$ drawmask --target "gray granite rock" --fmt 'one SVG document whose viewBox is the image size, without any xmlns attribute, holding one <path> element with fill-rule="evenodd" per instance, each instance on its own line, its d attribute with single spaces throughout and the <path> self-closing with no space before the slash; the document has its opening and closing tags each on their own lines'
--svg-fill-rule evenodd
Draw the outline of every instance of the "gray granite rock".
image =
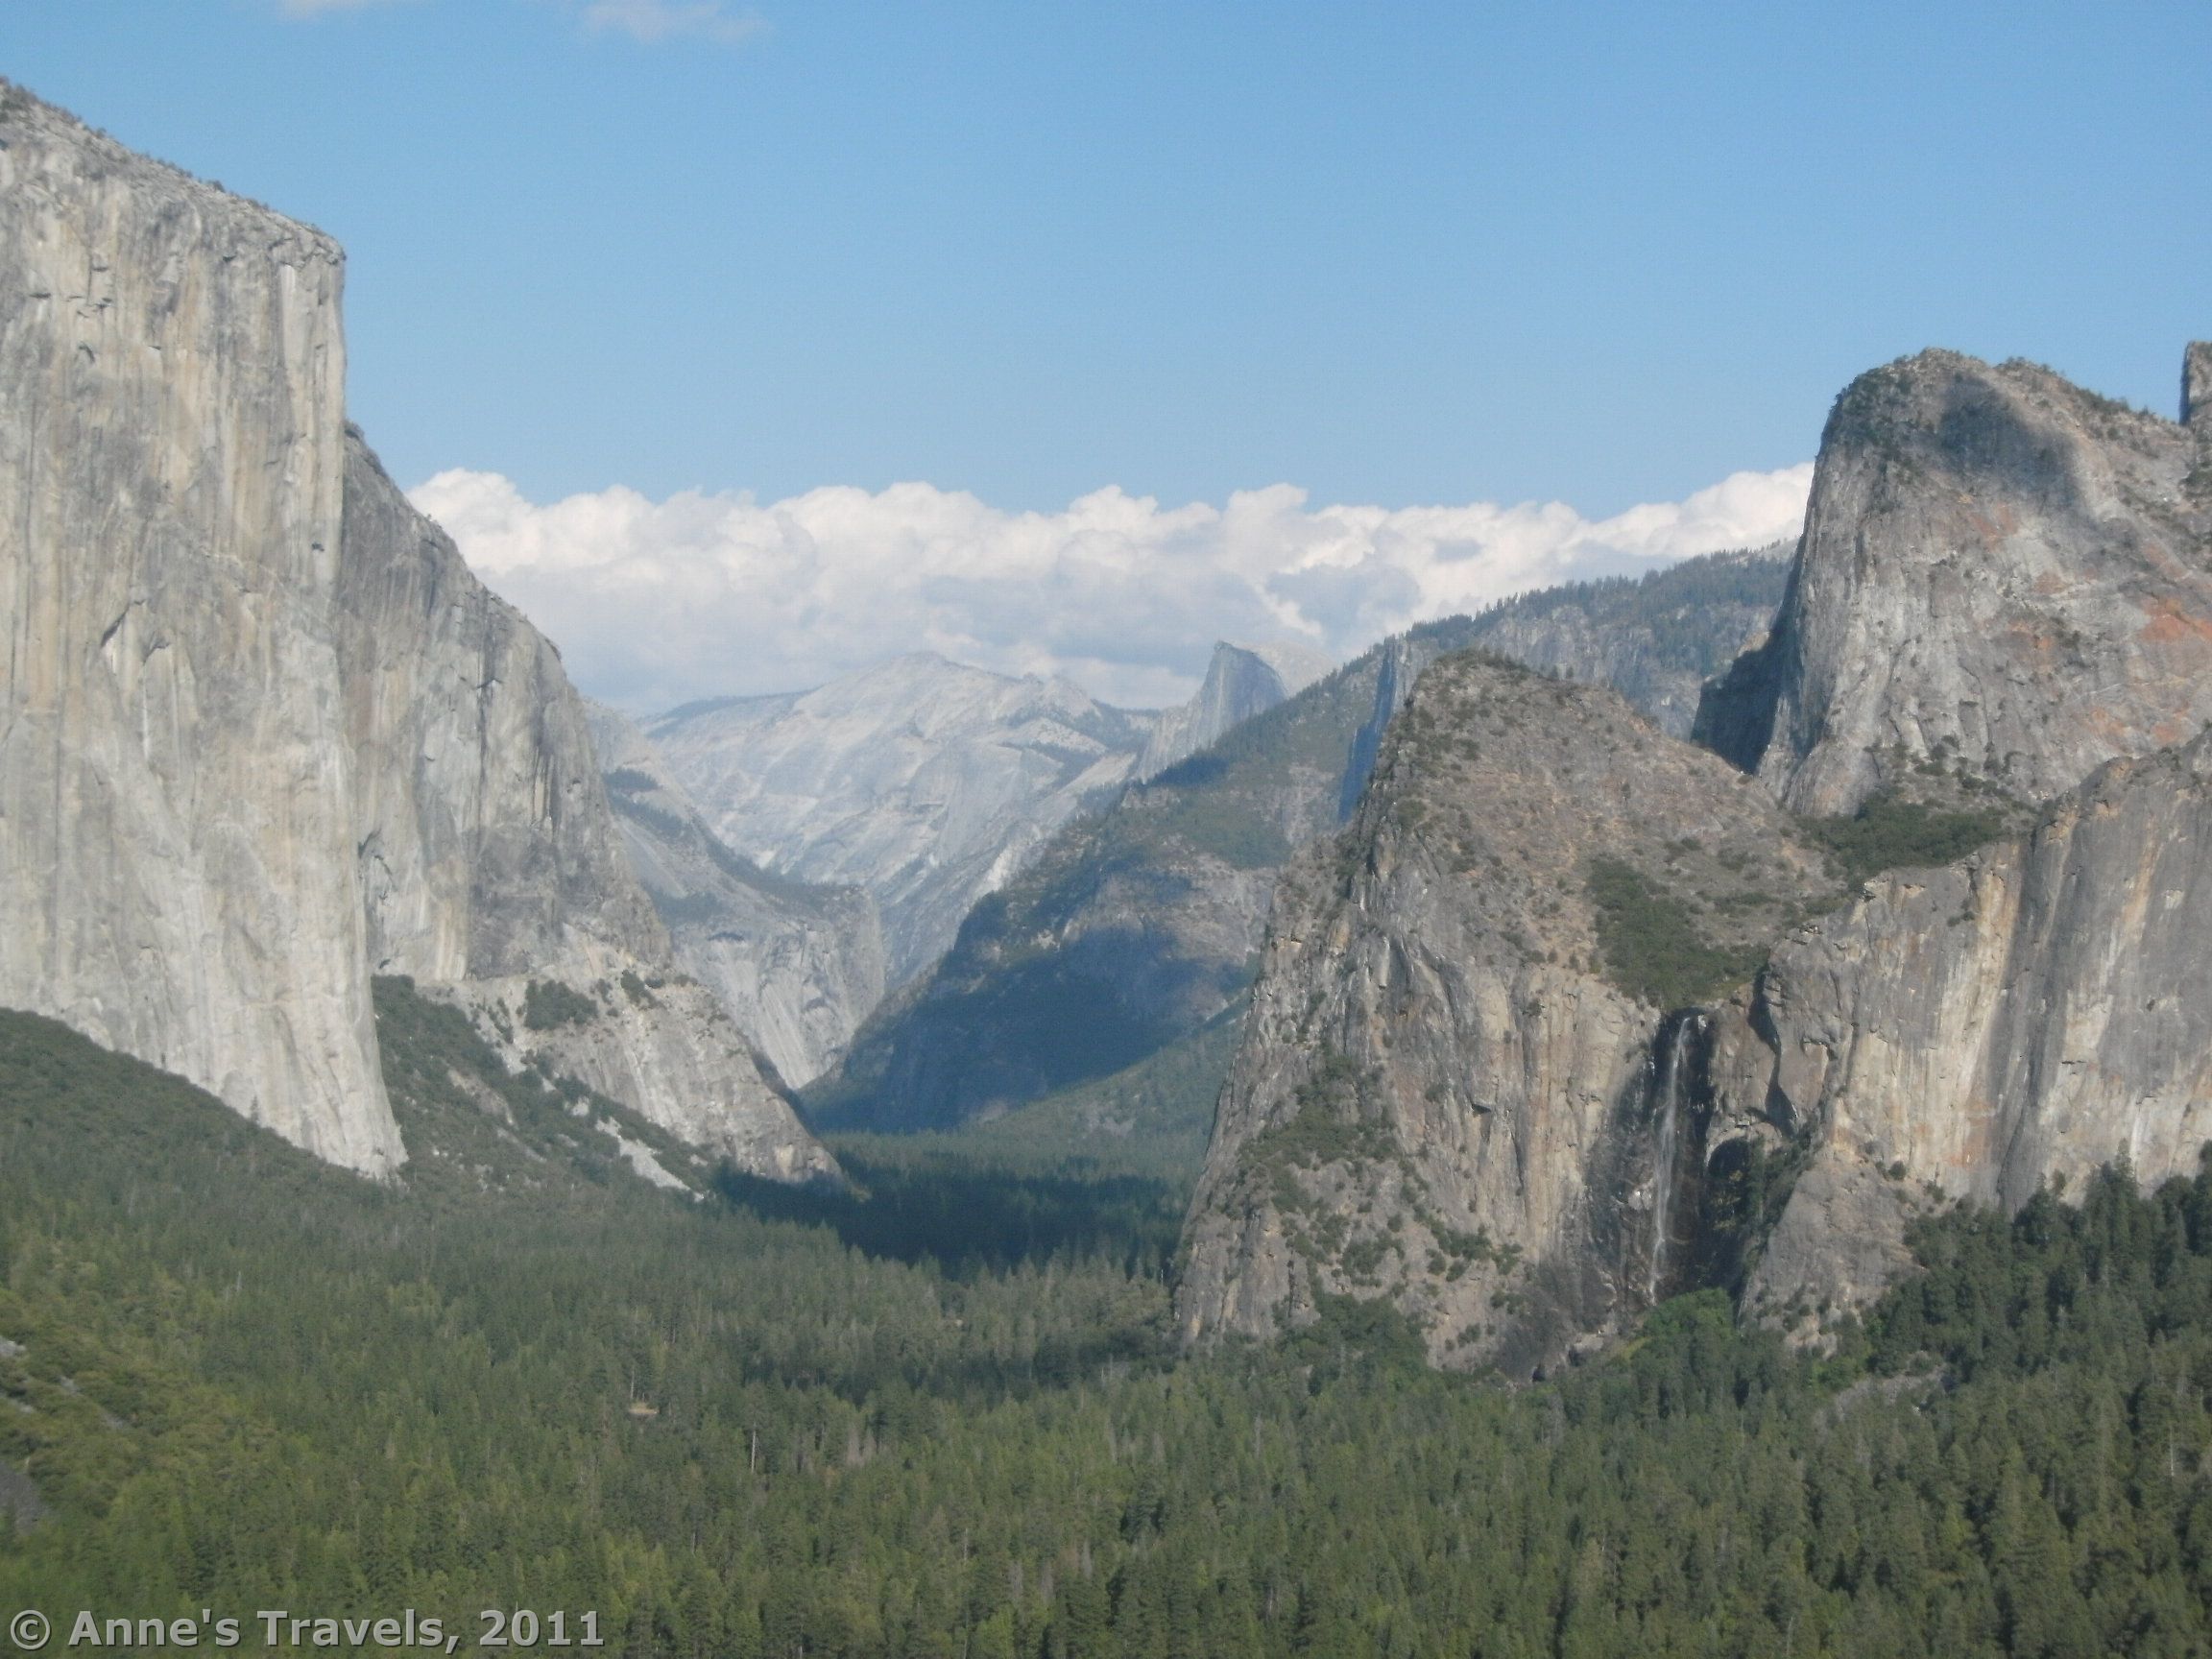
<svg viewBox="0 0 2212 1659">
<path fill-rule="evenodd" d="M 885 936 L 889 983 L 902 984 L 944 952 L 973 904 L 1007 882 L 1061 823 L 1106 799 L 1129 776 L 1154 717 L 1108 708 L 1066 681 L 998 676 L 924 652 L 896 659 L 805 693 L 698 703 L 642 723 L 658 753 L 728 847 L 774 874 L 819 885 L 857 885 L 876 897 Z"/>
<path fill-rule="evenodd" d="M 1467 654 L 1433 664 L 1395 721 L 1353 824 L 1294 860 L 1279 888 L 1254 1002 L 1192 1206 L 1178 1310 L 1191 1341 L 1236 1332 L 1263 1337 L 1314 1316 L 1322 1295 L 1384 1296 L 1419 1323 L 1437 1360 L 1527 1375 L 1679 1283 L 1695 1206 L 1677 1197 L 1677 1166 L 1698 1163 L 1692 1129 L 1664 1099 L 1664 1085 L 1687 1081 L 1702 1033 L 1608 968 L 1593 875 L 1608 859 L 1691 916 L 1709 945 L 1747 978 L 1765 939 L 1835 884 L 1767 793 L 1708 753 L 1666 736 L 1616 694 Z"/>
<path fill-rule="evenodd" d="M 319 233 L 130 152 L 14 88 L 0 89 L 0 615 L 9 631 L 0 733 L 0 1000 L 56 1017 L 108 1046 L 175 1071 L 322 1157 L 369 1172 L 390 1172 L 403 1157 L 377 1064 L 352 837 L 353 759 L 345 734 L 335 607 L 344 488 L 342 253 Z"/>
<path fill-rule="evenodd" d="M 2205 559 L 2206 500 L 2185 488 L 2196 445 L 2183 426 L 2092 395 L 2032 363 L 1989 365 L 1955 353 L 1931 350 L 1863 375 L 1839 399 L 1825 431 L 1800 551 L 1772 637 L 1717 686 L 1700 717 L 1699 738 L 1761 777 L 1794 811 L 1845 814 L 1881 791 L 1940 796 L 1968 778 L 2032 803 L 2070 787 L 2104 760 L 2186 741 L 2212 717 L 2212 563 Z"/>
<path fill-rule="evenodd" d="M 1250 647 L 1224 641 L 1216 643 L 1201 686 L 1187 704 L 1162 711 L 1132 775 L 1139 780 L 1149 779 L 1178 761 L 1213 744 L 1236 726 L 1280 704 L 1329 673 L 1334 664 L 1324 652 L 1291 642 Z"/>
<path fill-rule="evenodd" d="M 630 864 L 669 930 L 679 966 L 712 991 L 740 1029 L 791 1087 L 805 1086 L 830 1065 L 885 992 L 885 958 L 879 923 L 871 895 L 858 887 L 819 887 L 770 875 L 724 846 L 637 727 L 613 709 L 592 709 L 594 741 Z"/>
<path fill-rule="evenodd" d="M 1745 1016 L 1769 1065 L 1747 1071 L 1743 1104 L 1791 1135 L 1808 1161 L 1750 1284 L 1754 1304 L 1769 1309 L 1851 1306 L 1878 1293 L 1905 1263 L 1904 1226 L 1932 1203 L 1963 1200 L 2015 1209 L 2055 1177 L 2075 1187 L 2104 1163 L 2125 1160 L 2146 1185 L 2194 1172 L 2212 1133 L 2212 1003 L 2201 993 L 2212 928 L 2212 733 L 2180 749 L 2111 763 L 2045 810 L 2031 832 L 1949 867 L 1883 876 L 1847 908 L 1778 948 Z"/>
<path fill-rule="evenodd" d="M 55 1016 L 114 1048 L 174 1070 L 326 1160 L 389 1174 L 405 1156 L 382 1086 L 369 989 L 373 973 L 405 974 L 470 1007 L 520 1055 L 514 1021 L 534 979 L 594 995 L 624 978 L 672 974 L 667 935 L 622 856 L 580 704 L 548 643 L 475 581 L 445 537 L 412 511 L 344 421 L 339 249 L 321 234 L 127 151 L 13 87 L 0 87 L 0 608 L 11 631 L 0 756 L 0 999 Z M 580 1078 L 707 1148 L 765 1173 L 800 1176 L 834 1168 L 703 990 L 671 982 L 651 1004 L 630 999 L 538 1044 Z"/>
</svg>

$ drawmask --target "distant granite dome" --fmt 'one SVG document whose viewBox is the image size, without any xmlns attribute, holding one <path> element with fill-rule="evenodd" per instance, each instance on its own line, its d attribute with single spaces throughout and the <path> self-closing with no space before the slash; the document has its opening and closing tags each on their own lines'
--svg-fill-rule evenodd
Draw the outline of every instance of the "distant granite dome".
<svg viewBox="0 0 2212 1659">
<path fill-rule="evenodd" d="M 1234 727 L 1278 705 L 1333 670 L 1334 661 L 1320 649 L 1293 641 L 1249 647 L 1223 641 L 1215 645 L 1203 685 L 1188 704 L 1162 712 L 1133 774 L 1143 781 L 1214 742 Z"/>
<path fill-rule="evenodd" d="M 590 710 L 594 742 L 629 862 L 669 929 L 679 966 L 712 991 L 745 1035 L 793 1088 L 806 1085 L 833 1060 L 885 992 L 885 965 L 880 926 L 873 898 L 858 887 L 818 887 L 765 872 L 723 845 L 638 728 L 613 709 L 595 706 Z"/>
<path fill-rule="evenodd" d="M 1066 680 L 1000 676 L 923 651 L 894 659 L 804 693 L 695 703 L 641 724 L 656 749 L 725 844 L 772 873 L 818 884 L 860 886 L 874 895 L 882 919 L 889 982 L 901 983 L 941 955 L 972 904 L 1002 884 L 1069 816 L 1106 798 L 1126 780 L 1152 729 L 1154 717 L 1104 706 Z"/>
</svg>

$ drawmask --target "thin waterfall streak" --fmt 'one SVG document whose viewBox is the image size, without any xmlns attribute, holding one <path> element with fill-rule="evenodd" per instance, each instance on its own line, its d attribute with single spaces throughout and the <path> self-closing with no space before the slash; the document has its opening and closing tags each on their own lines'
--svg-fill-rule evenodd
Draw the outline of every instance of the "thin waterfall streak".
<svg viewBox="0 0 2212 1659">
<path fill-rule="evenodd" d="M 1659 1080 L 1660 1119 L 1655 1150 L 1655 1177 L 1653 1209 L 1653 1233 L 1647 1272 L 1647 1300 L 1656 1304 L 1664 1275 L 1666 1257 L 1671 1239 L 1671 1209 L 1676 1158 L 1679 1109 L 1684 1084 L 1685 1049 L 1701 1022 L 1693 1014 L 1676 1021 Z"/>
</svg>

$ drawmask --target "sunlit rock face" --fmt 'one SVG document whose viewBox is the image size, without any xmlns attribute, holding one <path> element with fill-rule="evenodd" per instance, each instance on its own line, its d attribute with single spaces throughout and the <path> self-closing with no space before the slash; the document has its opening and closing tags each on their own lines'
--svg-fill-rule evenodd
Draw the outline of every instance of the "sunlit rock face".
<svg viewBox="0 0 2212 1659">
<path fill-rule="evenodd" d="M 2104 1163 L 2125 1160 L 2146 1185 L 2194 1172 L 2212 1133 L 2212 1003 L 2200 994 L 2212 940 L 2212 734 L 2179 749 L 2110 763 L 2048 807 L 2031 830 L 1953 866 L 1881 877 L 1846 909 L 1780 947 L 1760 982 L 1745 1049 L 1771 1059 L 1747 1070 L 1745 1095 L 1799 1144 L 1805 1165 L 1750 1284 L 1755 1306 L 1805 1315 L 1867 1300 L 1905 1265 L 1904 1227 L 1931 1205 L 1960 1199 L 2015 1209 L 2055 1177 L 2074 1188 Z"/>
<path fill-rule="evenodd" d="M 375 1174 L 405 1158 L 381 1082 L 370 997 L 373 973 L 409 974 L 505 1028 L 511 1052 L 538 1046 L 581 1079 L 741 1166 L 797 1176 L 831 1167 L 704 991 L 671 982 L 666 934 L 622 860 L 580 705 L 548 643 L 477 584 L 445 540 L 408 507 L 344 419 L 339 249 L 323 235 L 127 151 L 12 87 L 0 93 L 0 593 L 11 631 L 0 781 L 0 999 L 59 1017 L 110 1046 L 175 1070 L 325 1159 Z M 605 1010 L 542 1036 L 514 1024 L 532 980 L 568 983 Z M 625 974 L 664 982 L 654 1003 L 607 996 Z"/>
<path fill-rule="evenodd" d="M 1711 754 L 1667 736 L 1616 694 L 1470 655 L 1431 665 L 1394 722 L 1353 824 L 1293 862 L 1279 889 L 1261 977 L 1192 1208 L 1179 1310 L 1190 1340 L 1272 1334 L 1313 1317 L 1326 1296 L 1384 1297 L 1416 1321 L 1439 1362 L 1528 1374 L 1559 1359 L 1579 1336 L 1615 1330 L 1692 1273 L 1696 1178 L 1705 1127 L 1688 1095 L 1708 1046 L 1700 1016 L 1608 969 L 1595 873 L 1694 905 L 1719 954 L 1706 979 L 1748 975 L 1764 940 L 1835 891 L 1822 860 L 1766 792 Z"/>
<path fill-rule="evenodd" d="M 1770 642 L 1742 661 L 1701 713 L 1700 736 L 1761 778 L 1794 811 L 1846 813 L 1880 791 L 1936 794 L 1965 777 L 1995 784 L 2021 801 L 2040 801 L 2070 787 L 2105 760 L 2188 741 L 2212 715 L 2212 565 L 2205 557 L 2207 493 L 2190 481 L 2198 441 L 2185 426 L 2097 397 L 2032 364 L 1989 365 L 1955 353 L 1932 350 L 1863 375 L 1839 398 L 1823 439 L 1799 558 Z M 2201 349 L 2192 349 L 2189 373 L 2201 374 Z"/>
<path fill-rule="evenodd" d="M 1447 659 L 1393 715 L 1350 830 L 1293 864 L 1277 895 L 1265 962 L 1187 1232 L 1186 1336 L 1267 1335 L 1325 1313 L 1331 1297 L 1384 1298 L 1417 1322 L 1437 1360 L 1529 1375 L 1620 1332 L 1657 1297 L 1703 1284 L 1727 1285 L 1805 1338 L 1894 1282 L 1911 1217 L 1959 1199 L 2016 1208 L 2042 1187 L 2123 1159 L 2147 1182 L 2191 1171 L 2212 1131 L 2212 1018 L 2196 996 L 2211 936 L 2212 475 L 2203 470 L 2205 350 L 2190 349 L 2184 425 L 2106 402 L 2033 367 L 1927 353 L 1862 378 L 1837 405 L 1777 627 L 1704 697 L 1695 731 L 1743 770 L 1622 724 L 1594 694 Z M 1872 805 L 1891 870 L 1846 889 L 1818 848 L 1851 843 L 1839 820 Z M 1960 860 L 1915 867 L 1915 836 L 1965 807 L 1986 844 Z M 1658 993 L 1623 969 L 1639 953 L 1676 965 Z"/>
<path fill-rule="evenodd" d="M 325 236 L 131 153 L 12 89 L 0 99 L 0 610 L 9 631 L 0 777 L 0 1000 L 58 1017 L 105 1044 L 175 1071 L 325 1158 L 371 1172 L 393 1169 L 403 1155 L 377 1068 L 351 833 L 352 757 L 345 736 L 335 614 L 344 490 L 342 253 Z"/>
<path fill-rule="evenodd" d="M 643 723 L 654 747 L 726 845 L 771 873 L 816 884 L 860 886 L 875 896 L 882 921 L 891 984 L 902 983 L 944 952 L 973 904 L 1004 884 L 1058 827 L 1081 809 L 1102 804 L 1129 776 L 1155 718 L 1106 707 L 1062 679 L 1012 679 L 916 652 L 804 693 L 695 704 Z"/>
</svg>

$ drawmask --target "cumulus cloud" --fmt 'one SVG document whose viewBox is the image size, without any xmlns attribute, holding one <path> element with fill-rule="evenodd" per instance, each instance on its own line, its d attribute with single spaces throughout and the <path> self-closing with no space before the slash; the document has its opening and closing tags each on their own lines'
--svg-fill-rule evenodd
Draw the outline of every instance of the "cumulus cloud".
<svg viewBox="0 0 2212 1659">
<path fill-rule="evenodd" d="M 1341 660 L 1410 623 L 1474 609 L 1517 591 L 1601 575 L 1642 573 L 1700 552 L 1764 544 L 1798 532 L 1813 473 L 1809 463 L 1771 472 L 1739 472 L 1678 502 L 1647 504 L 1595 521 L 1559 503 L 1410 507 L 1310 506 L 1305 491 L 1285 484 L 1173 508 L 1108 487 L 1052 513 L 1002 512 L 969 494 L 908 482 L 877 493 L 835 486 L 763 504 L 749 493 L 683 493 L 659 501 L 620 486 L 540 505 L 498 473 L 448 469 L 410 493 L 416 505 L 449 530 L 475 570 L 561 644 L 572 675 L 586 691 L 640 712 L 700 697 L 800 689 L 897 653 L 924 649 L 1005 673 L 1062 673 L 1106 700 L 1139 708 L 1175 702 L 1193 690 L 1214 639 L 1305 639 Z"/>
<path fill-rule="evenodd" d="M 751 14 L 732 14 L 722 0 L 589 0 L 581 12 L 585 28 L 593 33 L 615 32 L 648 45 L 677 38 L 695 38 L 734 45 L 763 33 L 767 26 L 765 20 Z"/>
</svg>

